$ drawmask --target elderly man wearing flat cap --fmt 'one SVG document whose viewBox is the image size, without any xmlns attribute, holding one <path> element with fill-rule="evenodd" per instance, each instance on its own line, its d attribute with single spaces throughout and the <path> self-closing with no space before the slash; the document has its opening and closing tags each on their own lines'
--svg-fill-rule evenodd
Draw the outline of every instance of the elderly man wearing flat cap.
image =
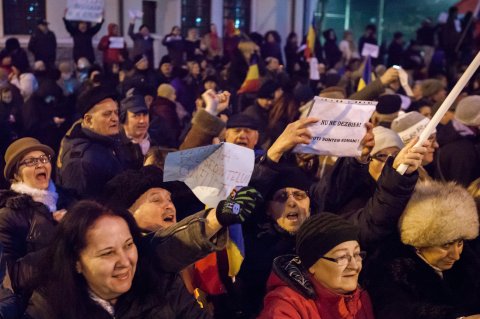
<svg viewBox="0 0 480 319">
<path fill-rule="evenodd" d="M 75 191 L 81 198 L 96 198 L 105 184 L 117 174 L 127 168 L 125 161 L 127 156 L 120 143 L 119 134 L 120 127 L 117 102 L 115 101 L 116 93 L 100 86 L 94 88 L 80 99 L 77 106 L 82 118 L 73 125 L 62 140 L 57 162 L 57 183 L 63 187 Z"/>
</svg>

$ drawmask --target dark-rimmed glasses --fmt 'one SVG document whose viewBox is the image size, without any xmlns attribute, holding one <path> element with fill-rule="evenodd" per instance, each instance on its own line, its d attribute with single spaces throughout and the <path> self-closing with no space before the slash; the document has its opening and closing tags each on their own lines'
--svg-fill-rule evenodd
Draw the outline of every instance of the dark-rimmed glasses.
<svg viewBox="0 0 480 319">
<path fill-rule="evenodd" d="M 366 252 L 364 251 L 360 251 L 360 252 L 353 254 L 353 256 L 348 254 L 335 258 L 328 257 L 322 256 L 320 258 L 333 262 L 337 263 L 340 266 L 345 266 L 349 264 L 351 262 L 352 258 L 355 258 L 356 262 L 361 262 L 366 256 Z"/>
<path fill-rule="evenodd" d="M 19 163 L 19 166 L 26 165 L 24 166 L 31 167 L 35 166 L 39 163 L 45 164 L 50 163 L 51 159 L 51 156 L 49 155 L 42 155 L 38 157 L 36 157 L 28 158 L 23 161 Z"/>
</svg>

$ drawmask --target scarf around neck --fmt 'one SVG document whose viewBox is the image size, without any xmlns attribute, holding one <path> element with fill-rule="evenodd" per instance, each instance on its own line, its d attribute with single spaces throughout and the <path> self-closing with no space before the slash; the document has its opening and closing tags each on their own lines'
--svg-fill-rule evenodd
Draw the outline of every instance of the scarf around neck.
<svg viewBox="0 0 480 319">
<path fill-rule="evenodd" d="M 38 202 L 44 204 L 48 208 L 51 213 L 57 211 L 57 206 L 58 194 L 56 190 L 55 186 L 51 180 L 47 189 L 43 190 L 37 189 L 29 186 L 23 182 L 12 183 L 11 188 L 14 191 L 18 193 L 28 195 L 32 197 L 33 201 Z"/>
</svg>

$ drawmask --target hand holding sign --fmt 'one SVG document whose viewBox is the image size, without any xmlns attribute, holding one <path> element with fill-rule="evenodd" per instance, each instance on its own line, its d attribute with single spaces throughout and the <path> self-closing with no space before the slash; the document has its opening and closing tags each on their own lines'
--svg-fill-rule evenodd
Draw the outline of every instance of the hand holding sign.
<svg viewBox="0 0 480 319">
<path fill-rule="evenodd" d="M 362 149 L 361 154 L 357 159 L 359 162 L 364 164 L 368 162 L 369 156 L 375 145 L 375 140 L 373 132 L 373 124 L 371 123 L 366 123 L 365 126 L 367 129 L 367 131 L 360 144 L 360 145 Z"/>
<path fill-rule="evenodd" d="M 320 120 L 309 126 L 309 131 L 312 136 L 310 143 L 306 145 L 301 144 L 296 146 L 293 151 L 297 153 L 305 153 L 321 155 L 343 156 L 352 157 L 362 156 L 364 145 L 360 145 L 364 138 L 366 131 L 365 126 L 375 109 L 377 102 L 333 99 L 315 97 L 308 117 L 320 118 Z"/>
<path fill-rule="evenodd" d="M 289 124 L 282 133 L 268 150 L 267 153 L 268 158 L 274 162 L 278 162 L 284 153 L 291 151 L 294 147 L 300 144 L 310 144 L 312 135 L 308 129 L 308 126 L 312 124 L 317 123 L 320 119 L 312 117 L 310 118 L 304 118 L 296 121 Z"/>
<path fill-rule="evenodd" d="M 399 74 L 398 70 L 392 67 L 388 69 L 387 70 L 380 78 L 380 80 L 384 86 L 386 86 L 395 81 L 399 79 Z"/>
</svg>

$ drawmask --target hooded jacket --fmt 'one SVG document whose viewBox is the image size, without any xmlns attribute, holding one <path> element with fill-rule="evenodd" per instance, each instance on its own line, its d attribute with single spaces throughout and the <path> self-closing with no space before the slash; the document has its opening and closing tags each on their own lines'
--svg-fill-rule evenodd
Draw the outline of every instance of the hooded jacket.
<svg viewBox="0 0 480 319">
<path fill-rule="evenodd" d="M 119 37 L 119 35 L 114 35 L 113 30 L 117 25 L 111 22 L 108 26 L 108 34 L 102 37 L 98 45 L 98 50 L 103 51 L 103 63 L 109 65 L 107 64 L 120 63 L 121 61 L 121 57 L 122 53 L 126 51 L 126 42 L 123 48 L 110 48 L 110 37 Z"/>
<path fill-rule="evenodd" d="M 269 291 L 265 297 L 265 306 L 262 312 L 258 318 L 263 319 L 273 318 L 278 319 L 287 318 L 310 319 L 349 319 L 353 318 L 360 319 L 374 319 L 370 298 L 367 292 L 358 287 L 352 294 L 346 295 L 342 295 L 334 293 L 321 285 L 312 281 L 309 276 L 303 268 L 298 256 L 287 255 L 278 257 L 274 260 L 272 273 L 267 283 L 267 290 Z"/>
</svg>

